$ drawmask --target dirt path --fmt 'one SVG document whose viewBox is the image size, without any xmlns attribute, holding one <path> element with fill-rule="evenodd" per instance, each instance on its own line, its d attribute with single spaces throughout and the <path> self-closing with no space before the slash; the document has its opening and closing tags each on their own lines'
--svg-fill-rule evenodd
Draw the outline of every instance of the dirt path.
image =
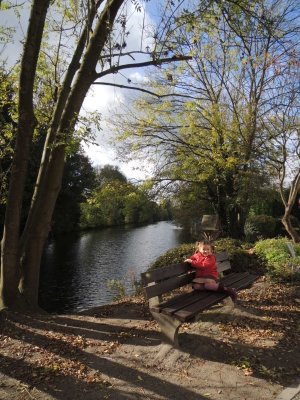
<svg viewBox="0 0 300 400">
<path fill-rule="evenodd" d="M 300 288 L 269 284 L 262 279 L 249 290 L 242 291 L 236 308 L 218 306 L 203 315 L 202 321 L 180 327 L 180 350 L 161 343 L 159 329 L 150 316 L 141 298 L 130 299 L 104 307 L 95 308 L 80 314 L 34 317 L 11 314 L 2 314 L 0 344 L 0 400 L 50 399 L 67 400 L 144 399 L 163 400 L 201 399 L 228 400 L 273 400 L 283 388 L 296 380 L 300 371 L 299 330 L 300 326 L 299 307 Z"/>
</svg>

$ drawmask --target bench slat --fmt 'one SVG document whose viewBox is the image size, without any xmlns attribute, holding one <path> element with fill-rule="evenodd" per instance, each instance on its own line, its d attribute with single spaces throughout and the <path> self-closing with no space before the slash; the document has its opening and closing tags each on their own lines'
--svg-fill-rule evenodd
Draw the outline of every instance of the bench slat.
<svg viewBox="0 0 300 400">
<path fill-rule="evenodd" d="M 220 252 L 215 254 L 216 259 L 217 263 L 222 262 L 228 260 L 229 256 L 228 258 L 228 254 L 225 250 L 224 252 Z"/>
<path fill-rule="evenodd" d="M 201 301 L 206 297 L 215 292 L 207 291 L 194 291 L 191 293 L 187 293 L 183 295 L 180 295 L 171 299 L 170 300 L 155 306 L 155 310 L 154 311 L 158 312 L 162 312 L 166 314 L 170 315 L 183 308 L 195 302 Z M 235 286 L 241 286 L 241 281 L 245 285 L 248 281 L 252 282 L 253 280 L 252 275 L 251 277 L 247 271 L 242 273 L 238 273 L 232 274 L 221 280 L 224 285 L 231 286 L 235 283 Z M 153 307 L 150 308 L 153 309 Z"/>
<path fill-rule="evenodd" d="M 195 276 L 195 272 L 190 272 L 183 275 L 176 276 L 164 281 L 162 281 L 154 285 L 148 286 L 144 288 L 144 291 L 147 299 L 163 294 L 172 290 L 183 286 L 189 283 L 193 280 Z"/>
<path fill-rule="evenodd" d="M 230 273 L 230 274 L 224 276 L 220 281 L 224 286 L 231 286 L 236 282 L 249 276 L 250 275 L 249 272 L 245 271 L 245 272 L 234 273 Z"/>
<path fill-rule="evenodd" d="M 202 302 L 195 302 L 192 304 L 184 308 L 179 310 L 172 314 L 173 315 L 181 321 L 184 322 L 189 321 L 194 319 L 196 315 L 205 310 L 218 303 L 227 297 L 227 295 L 222 293 L 216 292 L 211 292 L 211 294 L 210 295 L 205 297 Z"/>
<path fill-rule="evenodd" d="M 190 270 L 190 265 L 187 263 L 180 263 L 178 264 L 173 264 L 165 267 L 159 268 L 153 270 L 147 271 L 141 274 L 142 280 L 143 285 L 146 285 L 151 282 L 156 282 L 165 279 L 170 278 L 177 275 L 182 274 Z"/>
<path fill-rule="evenodd" d="M 171 315 L 180 310 L 196 302 L 200 301 L 202 302 L 208 296 L 212 293 L 215 293 L 204 290 L 205 291 L 198 291 L 194 290 L 187 298 L 183 299 L 181 299 L 172 305 L 163 306 L 160 311 L 161 312 L 168 315 Z"/>
<path fill-rule="evenodd" d="M 258 278 L 258 276 L 250 274 L 248 276 L 233 284 L 233 287 L 237 290 L 241 290 L 246 288 L 253 284 Z"/>
<path fill-rule="evenodd" d="M 238 290 L 240 290 L 248 286 L 255 281 L 258 277 L 257 275 L 253 275 L 248 272 L 244 272 L 240 273 L 232 273 L 224 277 L 220 282 L 224 284 L 224 286 L 227 286 L 232 287 Z"/>
<path fill-rule="evenodd" d="M 208 308 L 216 304 L 228 296 L 225 294 L 217 292 L 208 292 L 211 294 L 200 301 L 196 301 L 189 305 L 182 308 L 178 309 L 171 314 L 176 317 L 183 322 L 193 319 L 196 315 Z M 244 289 L 254 282 L 259 276 L 252 275 L 248 273 L 235 273 L 227 280 L 226 285 L 230 282 L 230 286 L 238 290 Z M 164 310 L 161 311 L 164 312 Z"/>
<path fill-rule="evenodd" d="M 218 261 L 217 266 L 217 271 L 220 273 L 231 269 L 230 261 L 227 260 L 219 263 Z"/>
<path fill-rule="evenodd" d="M 184 300 L 196 295 L 196 291 L 192 291 L 184 293 L 171 298 L 171 299 L 165 301 L 158 304 L 156 304 L 150 307 L 151 310 L 159 313 L 163 309 L 169 307 L 170 307 L 174 304 L 175 304 L 179 301 L 184 301 Z"/>
</svg>

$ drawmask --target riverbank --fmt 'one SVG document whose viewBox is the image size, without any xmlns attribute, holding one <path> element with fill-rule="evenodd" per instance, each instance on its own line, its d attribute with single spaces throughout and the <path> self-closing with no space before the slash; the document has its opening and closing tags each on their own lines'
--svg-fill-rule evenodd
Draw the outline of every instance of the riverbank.
<svg viewBox="0 0 300 400">
<path fill-rule="evenodd" d="M 157 223 L 135 228 L 118 227 L 102 229 L 84 233 L 77 238 L 66 236 L 50 243 L 45 248 L 41 265 L 39 295 L 39 303 L 42 308 L 51 313 L 63 314 L 77 312 L 90 307 L 111 303 L 118 294 L 118 290 L 108 289 L 110 281 L 116 280 L 121 282 L 128 293 L 132 293 L 135 280 L 139 280 L 140 274 L 148 269 L 149 265 L 161 255 L 170 249 L 177 248 L 183 241 L 181 230 L 177 229 L 171 222 L 162 221 Z M 120 264 L 120 255 L 122 255 L 122 261 Z"/>
<path fill-rule="evenodd" d="M 76 314 L 43 316 L 37 317 L 9 314 L 1 314 L 0 370 L 1 374 L 0 398 L 4 400 L 26 400 L 31 399 L 46 400 L 151 399 L 155 400 L 168 399 L 259 400 L 276 399 L 283 389 L 298 380 L 300 369 L 300 353 L 299 338 L 300 318 L 299 313 L 300 287 L 272 284 L 261 277 L 252 288 L 241 292 L 236 307 L 232 309 L 218 306 L 204 314 L 201 321 L 181 327 L 179 336 L 182 349 L 178 350 L 161 343 L 159 329 L 151 317 L 141 297 L 132 298 Z"/>
</svg>

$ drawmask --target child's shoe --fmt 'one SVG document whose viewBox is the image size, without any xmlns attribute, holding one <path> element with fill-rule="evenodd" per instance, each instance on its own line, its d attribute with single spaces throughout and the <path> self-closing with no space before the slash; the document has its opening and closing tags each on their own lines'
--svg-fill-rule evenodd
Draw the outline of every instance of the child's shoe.
<svg viewBox="0 0 300 400">
<path fill-rule="evenodd" d="M 234 303 L 236 303 L 237 299 L 237 293 L 235 289 L 233 288 L 226 288 L 227 293 L 231 298 Z"/>
</svg>

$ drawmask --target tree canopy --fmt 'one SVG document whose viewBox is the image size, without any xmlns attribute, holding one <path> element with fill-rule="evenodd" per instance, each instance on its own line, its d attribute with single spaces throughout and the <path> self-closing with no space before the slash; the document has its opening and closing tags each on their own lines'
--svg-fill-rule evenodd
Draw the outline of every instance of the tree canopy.
<svg viewBox="0 0 300 400">
<path fill-rule="evenodd" d="M 135 49 L 127 49 L 126 38 L 130 37 L 129 16 L 141 11 L 140 3 L 120 0 L 74 2 L 66 0 L 55 2 L 40 0 L 31 0 L 30 15 L 20 64 L 16 66 L 15 73 L 18 78 L 15 116 L 14 148 L 5 203 L 5 213 L 3 235 L 1 243 L 1 257 L 0 308 L 9 307 L 37 309 L 40 261 L 44 244 L 49 232 L 56 202 L 62 183 L 65 160 L 78 147 L 78 143 L 90 135 L 92 126 L 81 112 L 83 103 L 93 83 L 101 83 L 104 77 L 126 69 L 131 69 L 149 65 L 160 66 L 164 63 L 172 63 L 187 57 L 174 50 L 166 55 L 163 46 L 157 47 L 155 38 L 147 51 L 143 50 L 143 37 L 145 29 L 141 29 L 141 39 L 134 42 Z M 24 225 L 22 225 L 22 208 L 25 186 L 28 175 L 30 152 L 35 135 L 40 133 L 42 127 L 47 127 L 42 154 L 32 196 Z M 0 2 L 1 15 L 13 6 L 16 11 L 19 5 L 10 1 Z M 160 35 L 165 36 L 170 27 L 165 23 Z M 6 37 L 7 46 L 12 45 L 11 37 Z M 144 57 L 142 62 L 136 60 L 137 54 Z M 0 34 L 3 38 L 8 31 L 1 29 Z M 99 116 L 94 115 L 93 122 L 99 122 Z"/>
<path fill-rule="evenodd" d="M 155 77 L 149 78 L 149 90 L 158 94 L 158 99 L 143 94 L 135 103 L 135 109 L 126 108 L 117 127 L 117 132 L 124 155 L 124 142 L 129 157 L 149 158 L 156 167 L 154 182 L 169 189 L 186 191 L 188 187 L 195 193 L 195 185 L 201 185 L 198 201 L 204 200 L 212 205 L 213 211 L 221 216 L 223 228 L 231 235 L 239 237 L 243 234 L 243 227 L 251 204 L 265 186 L 274 184 L 274 165 L 270 162 L 278 153 L 279 130 L 276 126 L 282 118 L 296 142 L 299 123 L 296 117 L 299 104 L 299 86 L 295 77 L 299 77 L 299 11 L 295 1 L 260 1 L 236 4 L 231 2 L 211 3 L 204 10 L 200 8 L 193 14 L 187 10 L 178 18 L 174 18 L 175 33 L 168 37 L 168 47 L 180 49 L 181 53 L 191 55 L 192 59 L 171 67 L 162 67 Z M 295 170 L 299 171 L 299 157 L 296 151 L 297 165 Z M 292 148 L 286 142 L 285 151 Z"/>
</svg>

